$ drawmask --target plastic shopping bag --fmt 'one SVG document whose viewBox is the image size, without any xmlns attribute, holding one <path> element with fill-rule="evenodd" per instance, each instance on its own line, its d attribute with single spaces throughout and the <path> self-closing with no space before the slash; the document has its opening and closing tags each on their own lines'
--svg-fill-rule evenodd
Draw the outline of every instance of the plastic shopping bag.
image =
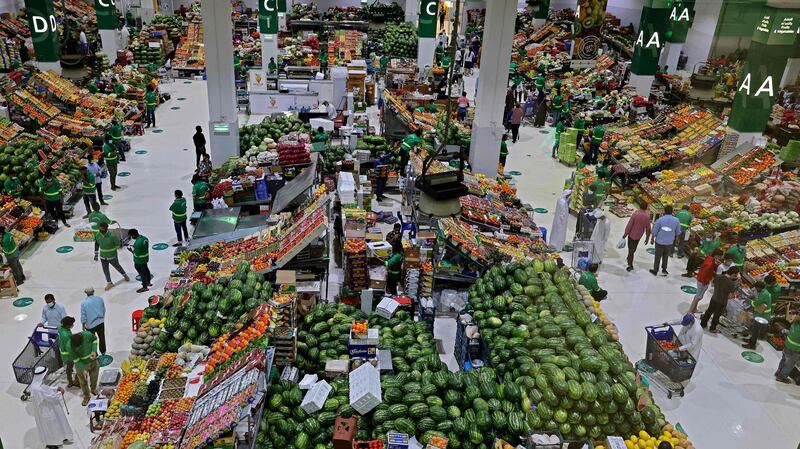
<svg viewBox="0 0 800 449">
<path fill-rule="evenodd" d="M 624 249 L 626 246 L 626 242 L 625 238 L 621 238 L 618 242 L 616 246 L 619 249 Z"/>
</svg>

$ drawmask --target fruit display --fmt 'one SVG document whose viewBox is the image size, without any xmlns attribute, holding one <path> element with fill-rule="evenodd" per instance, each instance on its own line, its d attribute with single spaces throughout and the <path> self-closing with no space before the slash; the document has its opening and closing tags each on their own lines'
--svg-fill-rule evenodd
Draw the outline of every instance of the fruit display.
<svg viewBox="0 0 800 449">
<path fill-rule="evenodd" d="M 58 115 L 61 111 L 55 106 L 25 89 L 18 89 L 13 92 L 9 98 L 14 105 L 24 114 L 31 118 L 41 125 L 46 123 L 51 119 Z"/>
<path fill-rule="evenodd" d="M 395 0 L 392 3 L 388 4 L 376 2 L 362 6 L 359 10 L 363 19 L 375 23 L 387 23 L 387 26 L 397 22 L 403 22 L 405 15 L 403 9 Z"/>
<path fill-rule="evenodd" d="M 296 140 L 285 141 L 278 144 L 277 148 L 278 156 L 278 162 L 280 166 L 291 166 L 309 164 L 310 162 L 310 153 L 308 139 L 308 135 L 298 135 Z M 292 134 L 283 137 L 293 138 Z"/>
<path fill-rule="evenodd" d="M 21 181 L 24 195 L 38 195 L 38 182 L 45 170 L 50 169 L 62 183 L 62 189 L 67 197 L 80 176 L 78 162 L 61 150 L 51 150 L 40 140 L 35 140 L 19 138 L 13 142 L 0 146 L 0 183 L 4 182 L 11 174 L 16 174 Z M 67 176 L 64 181 L 61 175 Z"/>
<path fill-rule="evenodd" d="M 180 44 L 176 50 L 174 68 L 192 68 L 201 70 L 205 68 L 205 52 L 203 38 L 202 18 L 198 15 L 189 20 L 186 34 L 181 39 Z"/>
<path fill-rule="evenodd" d="M 133 340 L 131 354 L 143 357 L 152 355 L 155 349 L 154 344 L 164 325 L 165 319 L 148 318 L 150 319 L 142 319 L 139 330 Z"/>
<path fill-rule="evenodd" d="M 387 23 L 384 32 L 381 42 L 384 54 L 394 57 L 413 58 L 417 56 L 417 35 L 415 26 L 409 22 L 403 22 L 401 23 Z"/>
<path fill-rule="evenodd" d="M 757 178 L 768 174 L 771 169 L 779 164 L 772 149 L 778 147 L 771 146 L 767 147 L 755 147 L 743 154 L 735 156 L 728 160 L 717 169 L 721 173 L 725 175 L 737 186 L 747 186 Z"/>
<path fill-rule="evenodd" d="M 240 154 L 245 154 L 246 151 L 256 149 L 263 151 L 267 149 L 273 149 L 269 145 L 278 141 L 282 137 L 292 132 L 301 132 L 306 133 L 310 132 L 309 125 L 304 123 L 295 116 L 278 115 L 274 118 L 270 116 L 266 117 L 258 125 L 246 125 L 241 127 L 239 131 L 240 135 Z M 271 138 L 271 142 L 266 140 Z"/>
<path fill-rule="evenodd" d="M 655 175 L 655 180 L 651 181 L 647 179 L 640 181 L 639 186 L 649 197 L 652 201 L 664 204 L 678 205 L 691 201 L 695 196 L 708 195 L 714 192 L 712 184 L 717 184 L 721 178 L 717 172 L 701 163 L 696 163 L 679 169 L 673 170 L 662 170 Z"/>
</svg>

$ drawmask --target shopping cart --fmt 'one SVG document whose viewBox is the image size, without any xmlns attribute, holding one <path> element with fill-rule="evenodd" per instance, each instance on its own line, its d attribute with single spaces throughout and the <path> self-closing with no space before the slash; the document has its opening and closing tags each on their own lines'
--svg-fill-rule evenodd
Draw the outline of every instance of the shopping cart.
<svg viewBox="0 0 800 449">
<path fill-rule="evenodd" d="M 647 334 L 647 340 L 645 360 L 648 365 L 661 372 L 672 382 L 679 383 L 686 381 L 691 378 L 696 365 L 694 358 L 686 351 L 672 352 L 664 348 L 665 341 L 673 344 L 671 345 L 677 349 L 681 344 L 673 328 L 669 325 L 660 325 L 658 326 L 649 326 L 645 327 Z"/>
<path fill-rule="evenodd" d="M 120 247 L 123 247 L 129 243 L 130 239 L 128 233 L 129 229 L 122 228 L 119 223 L 115 223 L 116 225 L 116 229 L 109 229 L 110 232 L 114 232 L 117 236 L 120 242 Z"/>
<path fill-rule="evenodd" d="M 56 328 L 46 327 L 35 329 L 21 353 L 17 356 L 12 365 L 17 382 L 27 385 L 20 398 L 22 401 L 26 401 L 30 396 L 29 388 L 34 376 L 34 372 L 37 367 L 43 367 L 47 368 L 47 376 L 52 378 L 60 375 L 56 372 L 62 367 L 62 362 L 58 345 L 58 334 Z"/>
</svg>

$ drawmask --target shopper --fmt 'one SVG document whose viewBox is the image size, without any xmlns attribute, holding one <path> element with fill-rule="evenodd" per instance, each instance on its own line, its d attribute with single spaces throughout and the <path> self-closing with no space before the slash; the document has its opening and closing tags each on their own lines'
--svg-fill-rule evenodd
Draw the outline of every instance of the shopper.
<svg viewBox="0 0 800 449">
<path fill-rule="evenodd" d="M 145 102 L 145 128 L 156 127 L 155 110 L 158 100 L 158 96 L 151 84 L 146 87 Z"/>
<path fill-rule="evenodd" d="M 780 382 L 790 384 L 789 376 L 792 371 L 800 360 L 800 315 L 796 315 L 789 329 L 785 339 L 784 348 L 778 368 L 775 373 L 776 380 Z"/>
<path fill-rule="evenodd" d="M 45 326 L 53 328 L 58 328 L 62 320 L 66 315 L 66 312 L 64 306 L 56 303 L 54 295 L 49 293 L 44 296 L 45 304 L 42 309 L 41 318 L 36 328 Z"/>
<path fill-rule="evenodd" d="M 601 265 L 604 259 L 606 247 L 610 234 L 610 222 L 603 211 L 599 210 L 595 210 L 594 215 L 597 220 L 592 233 L 591 238 L 594 248 L 594 256 L 591 261 Z"/>
<path fill-rule="evenodd" d="M 395 223 L 392 230 L 387 234 L 386 238 L 386 242 L 390 244 L 393 247 L 402 243 L 402 227 L 401 223 Z"/>
<path fill-rule="evenodd" d="M 627 239 L 626 243 L 628 252 L 627 257 L 627 266 L 626 270 L 630 272 L 634 270 L 633 263 L 634 255 L 643 236 L 645 236 L 645 244 L 651 237 L 651 216 L 647 209 L 647 204 L 643 200 L 639 200 L 639 208 L 629 219 L 622 237 L 623 239 Z"/>
<path fill-rule="evenodd" d="M 687 313 L 694 314 L 698 312 L 698 307 L 699 303 L 703 298 L 709 286 L 714 278 L 719 265 L 722 254 L 720 250 L 716 249 L 712 254 L 707 255 L 697 271 L 696 282 L 696 291 L 689 309 Z"/>
<path fill-rule="evenodd" d="M 85 208 L 86 208 L 86 215 L 82 218 L 87 218 L 92 211 L 91 204 L 96 202 L 96 179 L 94 175 L 88 171 L 87 167 L 81 165 L 80 170 L 82 186 L 82 196 Z"/>
<path fill-rule="evenodd" d="M 330 137 L 329 134 L 327 134 L 322 126 L 319 126 L 316 133 L 312 138 L 312 142 L 315 143 L 319 142 L 322 143 L 327 143 Z"/>
<path fill-rule="evenodd" d="M 678 234 L 680 228 L 680 224 L 677 218 L 672 215 L 673 209 L 671 205 L 664 206 L 664 215 L 657 219 L 652 228 L 652 236 L 651 240 L 656 246 L 655 250 L 654 267 L 650 272 L 654 275 L 658 275 L 659 262 L 661 266 L 661 276 L 668 276 L 667 268 L 669 256 Z"/>
<path fill-rule="evenodd" d="M 47 170 L 42 178 L 39 182 L 39 190 L 43 195 L 45 203 L 45 209 L 55 222 L 61 220 L 65 227 L 70 227 L 66 220 L 66 217 L 63 210 L 62 195 L 62 186 L 58 179 L 54 177 L 51 171 Z"/>
<path fill-rule="evenodd" d="M 32 400 L 34 417 L 39 436 L 40 443 L 48 449 L 58 448 L 67 443 L 71 443 L 74 437 L 69 421 L 65 413 L 63 396 L 64 388 L 60 386 L 56 387 L 48 385 L 44 382 L 48 369 L 43 366 L 37 366 L 33 371 L 33 375 L 30 386 L 30 395 Z"/>
<path fill-rule="evenodd" d="M 596 301 L 601 301 L 606 299 L 608 292 L 600 288 L 597 281 L 596 276 L 599 266 L 597 263 L 591 263 L 585 271 L 580 276 L 578 283 L 586 288 L 594 299 Z"/>
<path fill-rule="evenodd" d="M 210 178 L 212 171 L 212 164 L 208 153 L 203 153 L 200 163 L 197 169 L 197 175 L 202 179 L 206 181 Z"/>
<path fill-rule="evenodd" d="M 83 397 L 82 406 L 84 407 L 88 405 L 91 395 L 95 395 L 98 393 L 97 386 L 97 382 L 99 371 L 99 364 L 97 360 L 97 352 L 98 338 L 91 332 L 87 331 L 83 331 L 72 335 L 71 340 L 71 358 L 75 366 L 78 379 L 82 392 Z M 103 346 L 103 342 L 101 339 L 100 343 L 101 353 Z"/>
<path fill-rule="evenodd" d="M 116 178 L 118 170 L 119 158 L 118 148 L 114 145 L 112 137 L 108 135 L 105 138 L 105 142 L 102 149 L 105 162 L 110 178 L 111 190 L 116 190 L 119 188 L 116 184 Z"/>
<path fill-rule="evenodd" d="M 473 74 L 473 70 L 475 58 L 475 54 L 470 47 L 466 52 L 464 63 L 465 71 L 465 75 L 470 76 Z"/>
<path fill-rule="evenodd" d="M 11 173 L 6 179 L 4 183 L 4 189 L 6 194 L 18 199 L 22 198 L 23 194 L 23 190 L 21 181 L 16 173 Z"/>
<path fill-rule="evenodd" d="M 713 333 L 719 333 L 717 327 L 720 317 L 725 310 L 730 294 L 736 291 L 739 272 L 738 267 L 731 267 L 725 274 L 717 275 L 714 279 L 714 291 L 711 298 L 709 306 L 701 318 L 701 326 L 705 329 L 711 319 L 709 330 Z"/>
<path fill-rule="evenodd" d="M 3 253 L 5 256 L 6 262 L 10 267 L 17 286 L 22 285 L 26 279 L 21 265 L 19 261 L 19 252 L 17 244 L 11 232 L 7 232 L 5 226 L 0 226 L 0 246 L 2 246 Z"/>
<path fill-rule="evenodd" d="M 100 353 L 104 355 L 106 351 L 105 332 L 104 323 L 106 310 L 104 300 L 100 297 L 95 295 L 94 287 L 88 287 L 83 291 L 86 295 L 80 306 L 81 317 L 81 321 L 83 329 L 97 335 L 99 341 Z"/>
<path fill-rule="evenodd" d="M 132 253 L 134 266 L 141 279 L 142 287 L 136 291 L 138 293 L 146 292 L 151 284 L 152 275 L 148 267 L 149 257 L 149 240 L 144 236 L 139 234 L 138 230 L 134 228 L 128 231 L 128 235 L 133 241 L 132 247 L 128 247 L 128 250 Z"/>
<path fill-rule="evenodd" d="M 206 152 L 206 140 L 204 135 L 202 131 L 202 127 L 198 124 L 195 128 L 196 131 L 192 138 L 195 149 L 196 157 L 196 167 L 199 168 L 202 157 Z"/>
<path fill-rule="evenodd" d="M 386 261 L 387 273 L 387 293 L 395 295 L 398 293 L 397 286 L 401 278 L 401 273 L 404 254 L 402 243 L 397 243 L 392 248 L 392 256 Z"/>
<path fill-rule="evenodd" d="M 468 100 L 466 91 L 462 91 L 462 95 L 458 98 L 457 103 L 457 119 L 462 122 L 466 120 L 466 117 L 469 105 L 469 100 Z"/>
<path fill-rule="evenodd" d="M 564 190 L 556 205 L 552 224 L 549 236 L 549 246 L 560 252 L 563 248 L 566 238 L 567 227 L 569 214 L 569 207 L 568 203 L 573 190 Z"/>
<path fill-rule="evenodd" d="M 120 245 L 120 240 L 116 233 L 109 231 L 107 223 L 99 223 L 99 232 L 94 236 L 99 248 L 99 253 L 101 265 L 107 284 L 104 290 L 109 290 L 115 286 L 111 280 L 109 266 L 113 266 L 123 277 L 126 283 L 130 280 L 128 276 L 120 264 L 118 258 L 118 249 Z"/>
<path fill-rule="evenodd" d="M 384 152 L 376 159 L 374 164 L 376 180 L 376 198 L 378 202 L 386 200 L 384 194 L 386 184 L 388 180 L 389 166 L 388 167 L 390 154 Z"/>
<path fill-rule="evenodd" d="M 81 55 L 86 56 L 88 55 L 89 51 L 89 47 L 87 35 L 83 29 L 81 29 L 79 33 L 78 44 L 79 42 L 79 48 L 81 52 Z"/>
<path fill-rule="evenodd" d="M 534 127 L 539 128 L 544 127 L 548 113 L 548 107 L 547 102 L 545 98 L 544 92 L 540 90 L 537 99 L 537 104 L 536 111 L 534 119 Z"/>
<path fill-rule="evenodd" d="M 662 323 L 664 326 L 668 325 L 675 326 L 680 324 L 682 327 L 678 335 L 678 339 L 682 344 L 671 354 L 678 357 L 680 351 L 684 351 L 689 352 L 694 360 L 697 361 L 702 347 L 703 329 L 692 314 L 685 314 L 682 318 L 669 322 Z"/>
<path fill-rule="evenodd" d="M 523 110 L 520 103 L 516 103 L 514 107 L 511 112 L 510 123 L 510 127 L 512 134 L 512 143 L 517 143 L 519 136 L 519 130 L 524 114 Z"/>
<path fill-rule="evenodd" d="M 596 125 L 593 130 L 591 137 L 591 141 L 589 149 L 590 160 L 590 164 L 593 165 L 597 163 L 599 152 L 599 148 L 604 138 L 605 134 L 605 128 L 601 125 Z"/>
<path fill-rule="evenodd" d="M 445 52 L 444 45 L 440 42 L 439 42 L 436 47 L 434 51 L 435 60 L 434 58 L 435 65 L 439 65 L 441 62 L 442 57 L 443 57 Z"/>
<path fill-rule="evenodd" d="M 92 159 L 86 164 L 87 171 L 93 175 L 95 180 L 96 196 L 98 200 L 100 205 L 106 205 L 106 204 L 103 198 L 102 188 L 102 184 L 103 170 L 100 166 L 97 160 Z"/>
<path fill-rule="evenodd" d="M 768 323 L 772 316 L 773 300 L 769 290 L 767 290 L 766 285 L 763 281 L 757 281 L 754 285 L 757 294 L 755 300 L 751 301 L 754 318 L 751 325 L 749 340 L 741 345 L 743 347 L 751 350 L 755 350 L 757 341 L 768 327 Z M 760 322 L 759 318 L 767 321 L 764 323 Z"/>
<path fill-rule="evenodd" d="M 59 349 L 62 361 L 64 365 L 68 383 L 66 387 L 78 387 L 79 385 L 78 381 L 74 375 L 74 364 L 71 358 L 71 343 L 72 329 L 76 320 L 71 316 L 65 316 L 61 321 L 58 330 L 58 337 Z"/>
<path fill-rule="evenodd" d="M 691 225 L 693 217 L 689 209 L 689 204 L 684 204 L 681 209 L 676 215 L 680 224 L 680 232 L 677 243 L 677 258 L 683 258 L 685 254 L 686 238 L 687 233 Z"/>
<path fill-rule="evenodd" d="M 177 247 L 182 245 L 184 236 L 188 244 L 189 238 L 187 224 L 187 210 L 186 201 L 181 190 L 174 190 L 174 196 L 175 198 L 169 209 L 171 212 L 177 237 L 177 243 L 172 246 Z"/>
<path fill-rule="evenodd" d="M 504 167 L 506 166 L 507 158 L 509 153 L 507 144 L 508 136 L 505 132 L 501 138 L 499 158 L 499 163 Z"/>
<path fill-rule="evenodd" d="M 557 151 L 560 144 L 561 133 L 562 134 L 564 130 L 564 123 L 563 119 L 559 119 L 559 120 L 555 127 L 555 138 L 554 143 L 552 148 L 551 157 L 556 158 Z"/>
<path fill-rule="evenodd" d="M 720 244 L 719 239 L 719 233 L 714 233 L 716 235 L 704 237 L 702 240 L 698 250 L 696 250 L 692 247 L 688 248 L 688 258 L 687 262 L 686 273 L 682 274 L 681 276 L 690 278 L 695 276 L 695 272 L 708 254 L 713 254 Z"/>
</svg>

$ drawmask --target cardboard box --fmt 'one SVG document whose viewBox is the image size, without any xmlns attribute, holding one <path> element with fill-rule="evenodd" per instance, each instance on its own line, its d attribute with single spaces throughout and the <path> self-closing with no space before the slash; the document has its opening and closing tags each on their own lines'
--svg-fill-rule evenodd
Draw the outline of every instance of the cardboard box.
<svg viewBox="0 0 800 449">
<path fill-rule="evenodd" d="M 280 285 L 283 284 L 296 284 L 296 272 L 292 270 L 278 270 L 276 273 L 276 283 Z"/>
<path fill-rule="evenodd" d="M 357 418 L 353 417 L 345 419 L 337 416 L 335 421 L 332 440 L 334 449 L 351 449 L 353 441 L 358 429 L 358 423 Z"/>
</svg>

